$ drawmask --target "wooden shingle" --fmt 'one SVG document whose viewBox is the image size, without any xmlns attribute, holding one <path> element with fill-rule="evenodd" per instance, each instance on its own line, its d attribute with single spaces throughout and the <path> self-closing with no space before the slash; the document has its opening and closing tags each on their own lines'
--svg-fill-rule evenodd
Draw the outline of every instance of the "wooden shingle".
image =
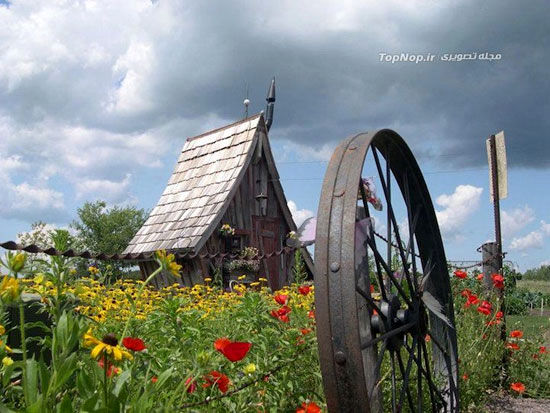
<svg viewBox="0 0 550 413">
<path fill-rule="evenodd" d="M 123 253 L 135 253 L 152 252 L 159 249 L 174 250 L 194 250 L 212 223 L 223 213 L 225 202 L 233 188 L 238 184 L 237 179 L 241 171 L 245 167 L 257 140 L 257 130 L 261 115 L 257 115 L 217 130 L 188 139 L 185 144 L 173 172 L 163 193 L 144 224 Z"/>
</svg>

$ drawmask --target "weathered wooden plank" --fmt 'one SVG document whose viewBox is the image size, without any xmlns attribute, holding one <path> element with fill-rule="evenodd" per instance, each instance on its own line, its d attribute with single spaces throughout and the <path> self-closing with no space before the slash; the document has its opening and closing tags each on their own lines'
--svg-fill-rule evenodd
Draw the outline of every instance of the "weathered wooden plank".
<svg viewBox="0 0 550 413">
<path fill-rule="evenodd" d="M 234 198 L 235 202 L 236 220 L 236 224 L 237 228 L 243 229 L 244 227 L 243 205 L 242 204 L 241 192 L 240 188 L 242 187 L 242 183 L 237 190 Z"/>
</svg>

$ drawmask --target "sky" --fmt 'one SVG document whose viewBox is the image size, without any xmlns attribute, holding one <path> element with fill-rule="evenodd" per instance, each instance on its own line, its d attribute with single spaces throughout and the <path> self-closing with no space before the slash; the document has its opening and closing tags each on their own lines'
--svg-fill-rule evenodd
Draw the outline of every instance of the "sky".
<svg viewBox="0 0 550 413">
<path fill-rule="evenodd" d="M 550 262 L 550 217 L 547 186 L 550 165 L 549 114 L 550 30 L 547 25 L 550 3 L 543 0 L 435 1 L 352 1 L 280 2 L 228 1 L 56 0 L 41 2 L 26 0 L 0 1 L 0 240 L 11 240 L 38 220 L 65 227 L 76 217 L 76 209 L 85 202 L 101 199 L 112 205 L 132 205 L 150 210 L 156 203 L 170 175 L 186 138 L 243 118 L 243 100 L 249 94 L 251 115 L 265 108 L 265 94 L 273 75 L 277 81 L 277 98 L 270 138 L 285 193 L 297 222 L 316 213 L 322 179 L 334 146 L 351 134 L 383 128 L 393 128 L 407 141 L 424 173 L 435 207 L 449 260 L 480 260 L 477 247 L 494 238 L 485 139 L 498 131 L 505 131 L 508 160 L 508 198 L 501 202 L 504 251 L 522 270 Z M 403 53 L 416 61 L 400 61 Z"/>
</svg>

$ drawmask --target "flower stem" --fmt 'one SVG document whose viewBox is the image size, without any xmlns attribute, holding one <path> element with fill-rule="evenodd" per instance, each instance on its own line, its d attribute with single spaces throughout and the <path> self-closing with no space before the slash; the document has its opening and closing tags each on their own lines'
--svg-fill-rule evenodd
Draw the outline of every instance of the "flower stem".
<svg viewBox="0 0 550 413">
<path fill-rule="evenodd" d="M 135 302 L 139 301 L 141 297 L 143 291 L 146 286 L 157 274 L 161 272 L 162 268 L 163 267 L 159 267 L 149 276 L 141 286 L 138 292 Z M 129 316 L 127 320 L 121 336 L 121 340 L 125 337 L 129 327 L 129 325 L 131 321 L 135 316 L 136 312 L 136 307 L 134 303 L 133 305 L 132 312 L 130 316 Z"/>
<path fill-rule="evenodd" d="M 106 354 L 104 351 L 103 355 L 103 359 L 104 363 L 103 362 L 104 374 L 103 386 L 104 394 L 104 403 L 106 409 L 107 407 L 108 396 L 107 381 L 108 377 L 107 379 L 108 366 L 109 362 Z"/>
<path fill-rule="evenodd" d="M 24 395 L 27 407 L 29 406 L 29 397 L 27 389 L 27 353 L 25 331 L 25 325 L 24 304 L 22 299 L 20 299 L 19 306 L 20 329 L 21 343 L 22 355 L 23 365 L 22 369 L 23 381 L 23 387 Z"/>
</svg>

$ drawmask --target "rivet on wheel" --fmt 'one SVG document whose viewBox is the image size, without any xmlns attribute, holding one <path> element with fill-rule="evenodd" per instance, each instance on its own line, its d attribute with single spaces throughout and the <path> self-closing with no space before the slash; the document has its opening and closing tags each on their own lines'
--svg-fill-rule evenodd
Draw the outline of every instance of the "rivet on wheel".
<svg viewBox="0 0 550 413">
<path fill-rule="evenodd" d="M 344 364 L 346 362 L 346 358 L 345 354 L 341 351 L 337 351 L 334 356 L 336 363 L 342 365 L 340 364 Z"/>
<path fill-rule="evenodd" d="M 340 267 L 340 264 L 337 262 L 332 262 L 330 266 L 330 268 L 332 272 L 336 272 L 339 271 Z"/>
<path fill-rule="evenodd" d="M 345 191 L 345 189 L 341 189 L 334 192 L 334 196 L 336 197 L 340 197 L 344 195 Z"/>
</svg>

